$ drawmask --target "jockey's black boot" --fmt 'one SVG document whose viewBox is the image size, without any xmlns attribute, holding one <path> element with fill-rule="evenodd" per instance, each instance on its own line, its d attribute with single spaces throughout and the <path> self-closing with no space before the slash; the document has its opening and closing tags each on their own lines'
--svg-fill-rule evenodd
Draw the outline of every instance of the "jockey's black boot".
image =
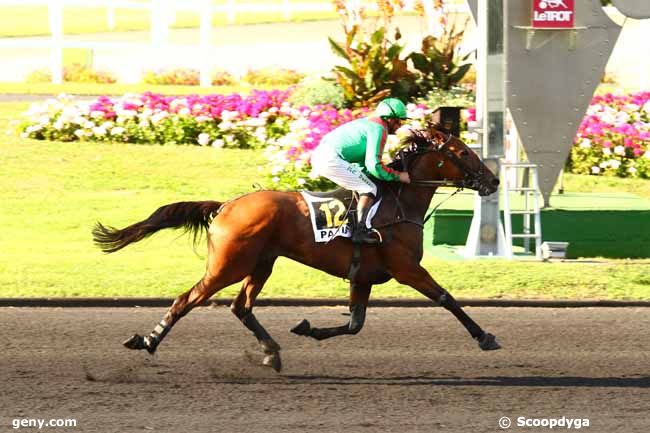
<svg viewBox="0 0 650 433">
<path fill-rule="evenodd" d="M 366 226 L 366 219 L 374 201 L 374 196 L 367 194 L 362 194 L 359 199 L 359 203 L 356 212 L 356 219 L 354 219 L 354 226 L 352 236 L 352 242 L 357 243 L 362 243 L 375 245 L 380 243 L 380 237 L 375 230 Z"/>
</svg>

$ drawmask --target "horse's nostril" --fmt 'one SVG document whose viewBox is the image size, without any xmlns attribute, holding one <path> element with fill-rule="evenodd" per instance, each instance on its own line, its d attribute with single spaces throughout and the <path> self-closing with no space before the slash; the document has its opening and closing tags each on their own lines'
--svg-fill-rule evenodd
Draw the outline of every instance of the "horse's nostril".
<svg viewBox="0 0 650 433">
<path fill-rule="evenodd" d="M 492 185 L 494 186 L 498 186 L 500 183 L 499 179 L 495 178 L 492 181 Z"/>
</svg>

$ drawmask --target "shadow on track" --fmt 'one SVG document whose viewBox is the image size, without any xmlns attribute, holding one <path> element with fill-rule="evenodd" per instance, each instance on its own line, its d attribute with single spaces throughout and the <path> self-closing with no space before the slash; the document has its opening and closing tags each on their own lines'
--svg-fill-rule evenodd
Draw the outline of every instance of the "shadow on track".
<svg viewBox="0 0 650 433">
<path fill-rule="evenodd" d="M 285 379 L 292 383 L 310 383 L 340 385 L 387 385 L 410 386 L 426 385 L 447 386 L 471 386 L 494 387 L 582 387 L 605 388 L 650 388 L 650 376 L 632 377 L 590 377 L 568 376 L 481 376 L 472 378 L 452 377 L 398 376 L 394 377 L 376 378 L 345 376 L 322 376 L 286 375 Z"/>
</svg>

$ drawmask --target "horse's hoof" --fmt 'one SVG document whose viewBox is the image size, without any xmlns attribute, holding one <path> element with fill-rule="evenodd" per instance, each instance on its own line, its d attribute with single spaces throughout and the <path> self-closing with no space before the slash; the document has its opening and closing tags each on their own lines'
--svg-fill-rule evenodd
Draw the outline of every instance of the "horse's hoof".
<svg viewBox="0 0 650 433">
<path fill-rule="evenodd" d="M 310 323 L 305 319 L 304 319 L 296 325 L 292 328 L 289 331 L 295 334 L 304 336 L 308 336 L 311 329 Z"/>
<path fill-rule="evenodd" d="M 282 368 L 282 365 L 280 356 L 279 352 L 275 352 L 264 356 L 262 364 L 269 367 L 273 368 L 276 372 L 280 372 Z"/>
<path fill-rule="evenodd" d="M 489 333 L 485 333 L 479 340 L 479 346 L 482 350 L 486 351 L 491 350 L 497 350 L 501 348 L 501 347 L 496 341 L 496 340 L 495 336 Z"/>
<path fill-rule="evenodd" d="M 133 350 L 139 350 L 146 349 L 148 353 L 153 355 L 156 351 L 157 345 L 153 345 L 148 339 L 148 337 L 143 337 L 137 334 L 135 334 L 123 342 L 123 344 L 126 348 Z"/>
<path fill-rule="evenodd" d="M 141 350 L 147 348 L 143 337 L 137 334 L 134 334 L 129 338 L 122 343 L 126 348 L 133 350 Z"/>
</svg>

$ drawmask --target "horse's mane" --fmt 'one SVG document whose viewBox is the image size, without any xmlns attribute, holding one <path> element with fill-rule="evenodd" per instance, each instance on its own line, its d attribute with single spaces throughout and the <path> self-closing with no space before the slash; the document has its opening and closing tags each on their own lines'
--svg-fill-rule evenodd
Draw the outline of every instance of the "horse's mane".
<svg viewBox="0 0 650 433">
<path fill-rule="evenodd" d="M 386 165 L 391 169 L 400 171 L 403 169 L 403 165 L 402 161 L 409 161 L 413 156 L 421 153 L 432 145 L 436 145 L 435 140 L 430 137 L 429 132 L 436 130 L 449 133 L 438 123 L 429 122 L 423 129 L 411 130 L 411 133 L 407 137 L 402 140 L 402 147 L 397 153 L 394 159 Z"/>
</svg>

